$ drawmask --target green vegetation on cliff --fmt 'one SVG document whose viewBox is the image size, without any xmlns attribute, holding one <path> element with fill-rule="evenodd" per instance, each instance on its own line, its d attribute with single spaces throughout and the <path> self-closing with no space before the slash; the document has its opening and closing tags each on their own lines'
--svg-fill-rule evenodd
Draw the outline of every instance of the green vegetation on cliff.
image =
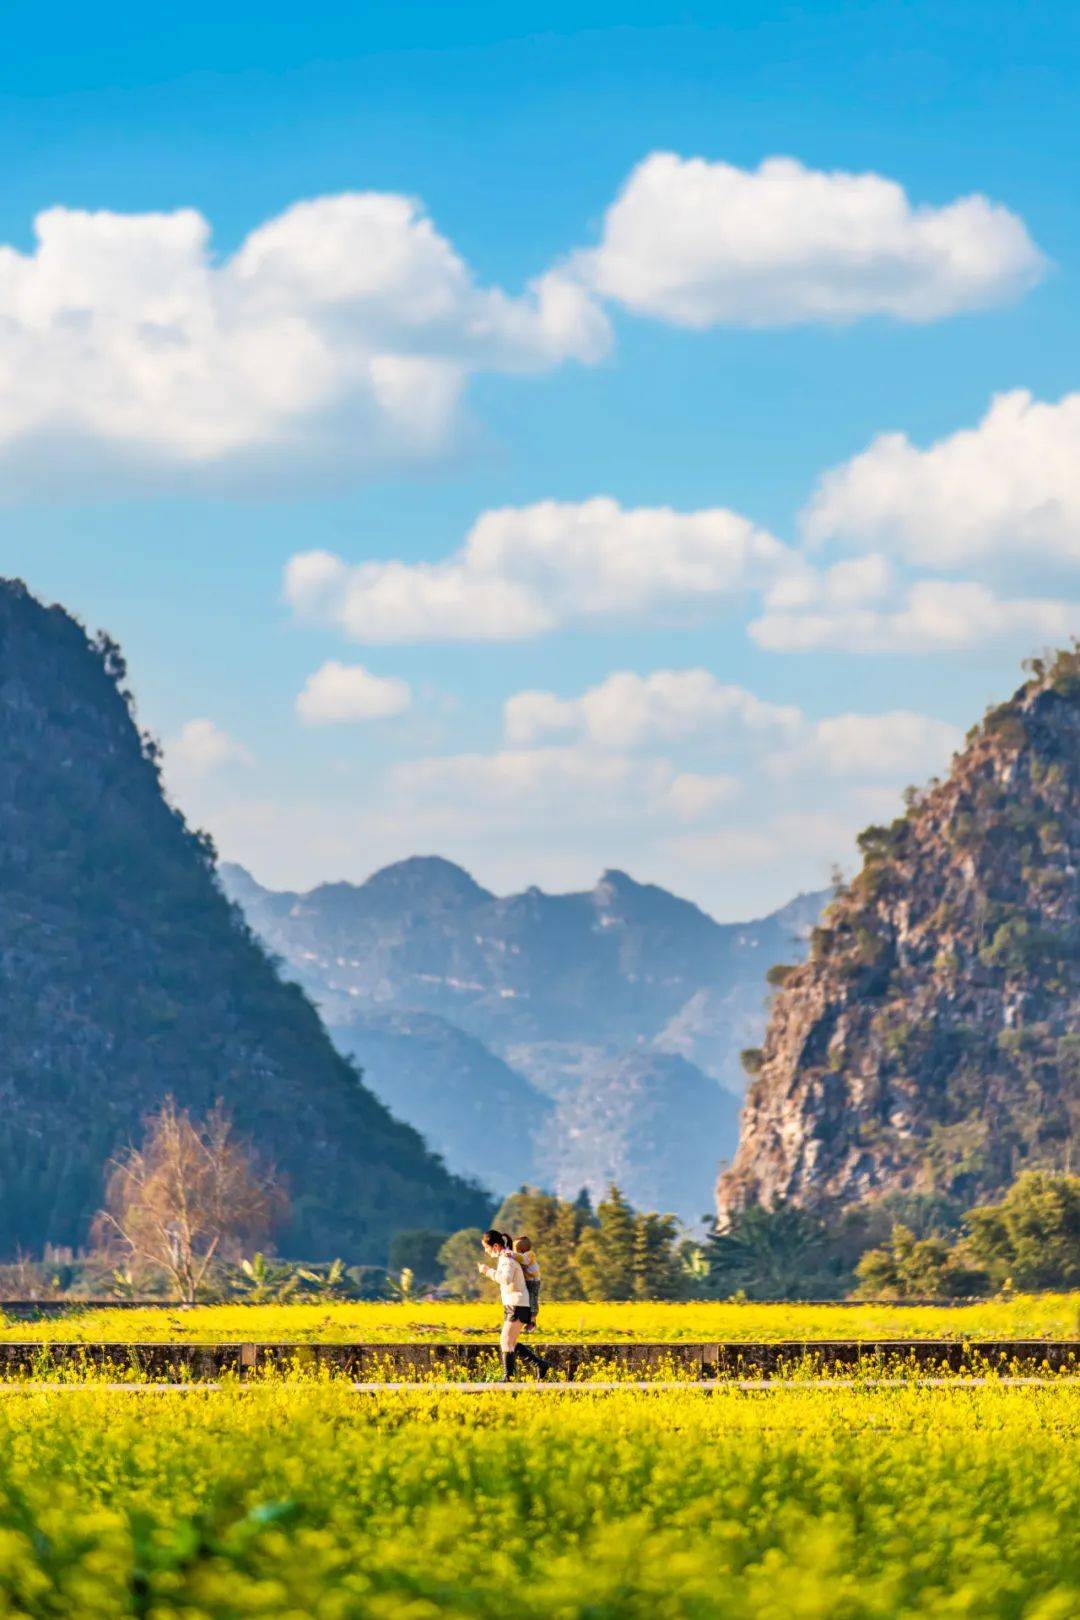
<svg viewBox="0 0 1080 1620">
<path fill-rule="evenodd" d="M 887 827 L 871 827 L 861 836 L 862 869 L 836 899 L 814 934 L 810 960 L 781 976 L 763 1049 L 748 1056 L 753 1072 L 736 1160 L 717 1190 L 722 1222 L 749 1205 L 782 1199 L 812 1209 L 900 1194 L 936 1199 L 959 1211 L 1002 1191 L 1025 1169 L 1067 1170 L 1076 1164 L 1080 1127 L 1080 649 L 1032 662 L 1024 685 L 973 729 L 946 779 L 909 795 L 906 813 Z"/>
</svg>

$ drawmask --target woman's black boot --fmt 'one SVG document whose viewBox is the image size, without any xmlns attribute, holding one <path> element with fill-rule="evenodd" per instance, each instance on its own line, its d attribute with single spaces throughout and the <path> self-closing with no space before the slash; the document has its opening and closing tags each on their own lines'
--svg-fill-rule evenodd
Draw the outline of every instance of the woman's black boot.
<svg viewBox="0 0 1080 1620">
<path fill-rule="evenodd" d="M 554 1370 L 552 1363 L 539 1355 L 529 1346 L 519 1345 L 518 1352 L 526 1359 L 534 1364 L 537 1368 L 539 1377 L 543 1378 L 550 1372 Z"/>
<path fill-rule="evenodd" d="M 508 1382 L 515 1378 L 515 1373 L 517 1354 L 517 1350 L 505 1351 L 500 1350 L 500 1354 L 503 1370 L 503 1382 Z"/>
</svg>

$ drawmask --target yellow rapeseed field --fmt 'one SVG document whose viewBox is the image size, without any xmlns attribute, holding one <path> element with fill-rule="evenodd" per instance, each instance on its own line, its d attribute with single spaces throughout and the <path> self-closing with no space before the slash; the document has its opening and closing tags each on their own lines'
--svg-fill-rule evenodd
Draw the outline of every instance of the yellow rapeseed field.
<svg viewBox="0 0 1080 1620">
<path fill-rule="evenodd" d="M 899 1620 L 930 1616 L 993 1620 L 1071 1620 L 1080 1610 L 1080 1543 L 1076 1520 L 1080 1427 L 1080 1388 L 875 1389 L 528 1395 L 353 1394 L 344 1385 L 279 1383 L 213 1392 L 137 1394 L 86 1386 L 37 1394 L 9 1386 L 0 1393 L 0 1614 L 86 1620 L 133 1616 L 157 1620 L 502 1620 L 514 1611 L 544 1620 Z"/>
<path fill-rule="evenodd" d="M 614 1342 L 812 1339 L 1080 1337 L 1080 1292 L 1058 1294 L 1021 1295 L 956 1307 L 885 1305 L 815 1305 L 712 1302 L 668 1303 L 555 1303 L 542 1306 L 539 1338 L 557 1342 Z M 495 1303 L 339 1303 L 326 1304 L 212 1305 L 86 1311 L 75 1308 L 60 1316 L 28 1323 L 0 1317 L 0 1342 L 161 1342 L 285 1341 L 300 1343 L 361 1341 L 371 1343 L 417 1340 L 435 1343 L 496 1333 L 500 1311 Z"/>
</svg>

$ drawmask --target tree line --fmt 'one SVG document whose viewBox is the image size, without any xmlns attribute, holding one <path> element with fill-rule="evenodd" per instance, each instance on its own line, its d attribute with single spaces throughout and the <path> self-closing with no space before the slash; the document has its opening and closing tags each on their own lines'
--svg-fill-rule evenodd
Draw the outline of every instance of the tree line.
<svg viewBox="0 0 1080 1620">
<path fill-rule="evenodd" d="M 961 1216 L 917 1199 L 883 1232 L 887 1207 L 850 1209 L 830 1220 L 787 1204 L 749 1207 L 724 1228 L 689 1236 L 673 1215 L 634 1209 L 616 1184 L 594 1205 L 585 1191 L 571 1201 L 527 1185 L 504 1199 L 491 1224 L 516 1236 L 527 1233 L 540 1258 L 546 1300 L 614 1301 L 707 1298 L 950 1298 L 978 1296 L 1003 1289 L 1080 1288 L 1080 1177 L 1032 1170 L 1021 1175 L 997 1203 L 978 1206 Z M 348 1265 L 340 1258 L 297 1264 L 267 1255 L 274 1232 L 289 1221 L 288 1197 L 274 1173 L 235 1132 L 221 1106 L 199 1121 L 168 1098 L 147 1122 L 144 1138 L 110 1163 L 104 1201 L 91 1230 L 96 1252 L 85 1262 L 0 1268 L 0 1285 L 9 1293 L 93 1291 L 121 1297 L 143 1294 L 185 1300 L 238 1297 L 252 1301 L 337 1297 L 399 1299 L 432 1291 L 464 1299 L 488 1298 L 492 1287 L 477 1271 L 481 1230 L 403 1229 L 392 1238 L 385 1267 Z"/>
<path fill-rule="evenodd" d="M 528 1186 L 509 1196 L 494 1216 L 493 1225 L 517 1235 L 527 1233 L 540 1260 L 544 1298 L 551 1300 L 661 1300 L 693 1297 L 700 1287 L 701 1247 L 684 1234 L 675 1216 L 634 1210 L 620 1189 L 613 1183 L 594 1209 L 585 1191 L 571 1202 Z M 444 1281 L 451 1291 L 465 1298 L 485 1297 L 490 1290 L 475 1269 L 480 1230 L 465 1229 L 450 1236 L 436 1254 Z"/>
<path fill-rule="evenodd" d="M 1080 1288 L 1080 1176 L 1032 1171 L 1020 1175 L 999 1202 L 977 1206 L 962 1216 L 960 1234 L 952 1241 L 935 1233 L 919 1239 L 906 1223 L 895 1223 L 886 1242 L 865 1252 L 856 1266 L 860 1296 L 951 1297 L 983 1294 L 1005 1288 L 1027 1290 Z"/>
</svg>

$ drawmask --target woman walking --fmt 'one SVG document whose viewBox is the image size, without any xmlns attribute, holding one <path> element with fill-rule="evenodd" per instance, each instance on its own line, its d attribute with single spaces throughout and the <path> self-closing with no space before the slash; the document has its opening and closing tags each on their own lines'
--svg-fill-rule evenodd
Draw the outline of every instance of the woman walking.
<svg viewBox="0 0 1080 1620">
<path fill-rule="evenodd" d="M 523 1328 L 531 1323 L 532 1317 L 526 1280 L 521 1266 L 513 1251 L 512 1239 L 507 1234 L 491 1229 L 485 1233 L 482 1240 L 484 1251 L 495 1263 L 491 1265 L 479 1264 L 479 1270 L 499 1286 L 504 1316 L 500 1340 L 500 1349 L 504 1382 L 514 1378 L 518 1353 L 535 1364 L 541 1378 L 551 1369 L 551 1364 L 527 1346 L 517 1345 Z"/>
</svg>

